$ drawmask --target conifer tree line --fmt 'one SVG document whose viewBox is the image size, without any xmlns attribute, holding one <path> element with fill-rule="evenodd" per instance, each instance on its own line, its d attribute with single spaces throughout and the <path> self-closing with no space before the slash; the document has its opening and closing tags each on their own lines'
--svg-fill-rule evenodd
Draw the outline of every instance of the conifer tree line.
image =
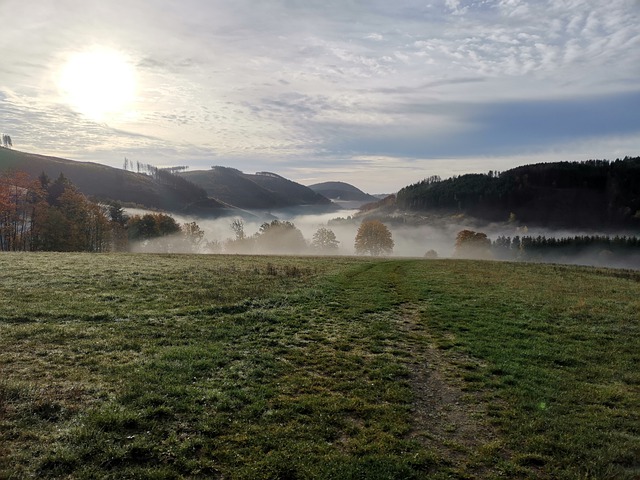
<svg viewBox="0 0 640 480">
<path fill-rule="evenodd" d="M 457 233 L 454 257 L 459 258 L 490 259 L 497 260 L 539 262 L 569 262 L 586 257 L 591 257 L 591 263 L 602 264 L 636 265 L 640 264 L 640 237 L 619 235 L 614 236 L 600 235 L 579 235 L 559 238 L 542 236 L 499 236 L 492 242 L 485 233 L 468 230 L 463 230 Z"/>
<path fill-rule="evenodd" d="M 640 237 L 619 235 L 614 236 L 598 235 L 577 235 L 571 237 L 521 236 L 516 236 L 512 238 L 507 236 L 499 236 L 491 244 L 491 250 L 496 259 L 519 260 L 534 260 L 549 256 L 562 257 L 577 256 L 586 253 L 592 253 L 615 256 L 633 253 L 640 253 Z"/>
</svg>

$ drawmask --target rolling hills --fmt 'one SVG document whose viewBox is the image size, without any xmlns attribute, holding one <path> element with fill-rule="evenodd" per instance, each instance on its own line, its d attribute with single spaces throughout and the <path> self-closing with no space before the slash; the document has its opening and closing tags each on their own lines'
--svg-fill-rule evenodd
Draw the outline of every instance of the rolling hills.
<svg viewBox="0 0 640 480">
<path fill-rule="evenodd" d="M 22 152 L 0 147 L 0 171 L 18 170 L 26 172 L 35 178 L 44 173 L 52 179 L 62 174 L 74 183 L 82 193 L 100 201 L 116 202 L 177 213 L 190 214 L 206 217 L 216 217 L 228 215 L 247 215 L 241 209 L 267 210 L 301 206 L 313 206 L 327 210 L 338 208 L 328 199 L 308 188 L 278 175 L 266 172 L 247 174 L 233 168 L 215 167 L 210 170 L 186 172 L 178 175 L 146 165 L 148 173 L 139 173 L 90 162 L 81 162 L 55 157 Z"/>
<path fill-rule="evenodd" d="M 230 210 L 229 206 L 208 197 L 205 192 L 170 174 L 148 175 L 124 170 L 96 163 L 75 161 L 61 158 L 21 152 L 0 147 L 0 171 L 17 170 L 27 172 L 35 179 L 43 173 L 53 179 L 62 174 L 75 184 L 82 193 L 100 201 L 117 201 L 126 204 L 135 204 L 148 208 L 187 213 L 198 212 L 202 214 L 218 215 Z"/>
<path fill-rule="evenodd" d="M 219 166 L 214 166 L 210 170 L 202 171 L 190 171 L 179 174 L 184 178 L 206 190 L 209 196 L 240 208 L 255 209 L 275 209 L 306 205 L 332 207 L 331 201 L 327 198 L 302 185 L 270 172 L 261 172 L 254 174 L 248 174 L 234 168 Z"/>
</svg>

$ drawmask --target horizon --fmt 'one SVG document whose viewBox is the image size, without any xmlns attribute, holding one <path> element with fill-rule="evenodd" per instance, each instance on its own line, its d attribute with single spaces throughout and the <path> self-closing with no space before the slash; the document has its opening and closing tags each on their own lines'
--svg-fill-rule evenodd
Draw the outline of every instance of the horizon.
<svg viewBox="0 0 640 480">
<path fill-rule="evenodd" d="M 0 17 L 7 19 L 0 34 L 4 62 L 0 70 L 0 130 L 11 136 L 16 150 L 123 168 L 124 158 L 163 167 L 187 164 L 190 170 L 205 170 L 217 164 L 247 172 L 272 171 L 304 185 L 341 180 L 371 194 L 390 193 L 435 174 L 442 177 L 504 170 L 526 164 L 556 161 L 610 160 L 640 154 L 640 1 L 632 0 L 595 1 L 443 0 L 424 5 L 416 1 L 351 3 L 218 1 L 156 2 L 48 0 L 6 0 L 0 4 Z"/>
</svg>

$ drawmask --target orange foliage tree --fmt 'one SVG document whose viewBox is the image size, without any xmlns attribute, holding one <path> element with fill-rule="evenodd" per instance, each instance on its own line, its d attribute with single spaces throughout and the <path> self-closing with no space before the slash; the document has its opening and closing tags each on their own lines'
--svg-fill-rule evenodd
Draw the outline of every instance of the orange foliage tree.
<svg viewBox="0 0 640 480">
<path fill-rule="evenodd" d="M 359 254 L 369 254 L 376 256 L 383 254 L 389 254 L 393 251 L 394 243 L 392 235 L 387 226 L 378 220 L 367 220 L 362 222 L 357 232 L 355 240 L 355 251 Z"/>
<path fill-rule="evenodd" d="M 32 246 L 33 232 L 35 225 L 35 213 L 39 204 L 44 201 L 43 192 L 38 182 L 30 179 L 29 175 L 23 172 L 7 172 L 0 175 L 0 251 L 30 250 Z"/>
<path fill-rule="evenodd" d="M 455 256 L 461 258 L 476 258 L 485 259 L 491 257 L 490 251 L 491 243 L 486 234 L 481 232 L 477 232 L 465 229 L 459 232 L 456 237 L 455 252 Z"/>
<path fill-rule="evenodd" d="M 40 180 L 46 189 L 47 201 L 42 203 L 36 208 L 34 213 L 35 223 L 33 230 L 33 249 L 49 251 L 77 251 L 102 252 L 110 249 L 111 227 L 107 214 L 107 208 L 89 201 L 65 176 L 61 175 L 57 180 L 50 184 L 46 181 Z"/>
</svg>

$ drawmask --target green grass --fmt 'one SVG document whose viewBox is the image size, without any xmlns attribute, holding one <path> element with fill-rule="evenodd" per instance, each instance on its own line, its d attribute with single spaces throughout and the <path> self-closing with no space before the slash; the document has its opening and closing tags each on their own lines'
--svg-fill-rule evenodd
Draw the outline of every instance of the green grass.
<svg viewBox="0 0 640 480">
<path fill-rule="evenodd" d="M 489 262 L 226 256 L 49 254 L 3 254 L 0 263 L 0 478 L 402 478 L 636 478 L 640 473 L 640 318 L 640 274 L 627 271 Z"/>
</svg>

